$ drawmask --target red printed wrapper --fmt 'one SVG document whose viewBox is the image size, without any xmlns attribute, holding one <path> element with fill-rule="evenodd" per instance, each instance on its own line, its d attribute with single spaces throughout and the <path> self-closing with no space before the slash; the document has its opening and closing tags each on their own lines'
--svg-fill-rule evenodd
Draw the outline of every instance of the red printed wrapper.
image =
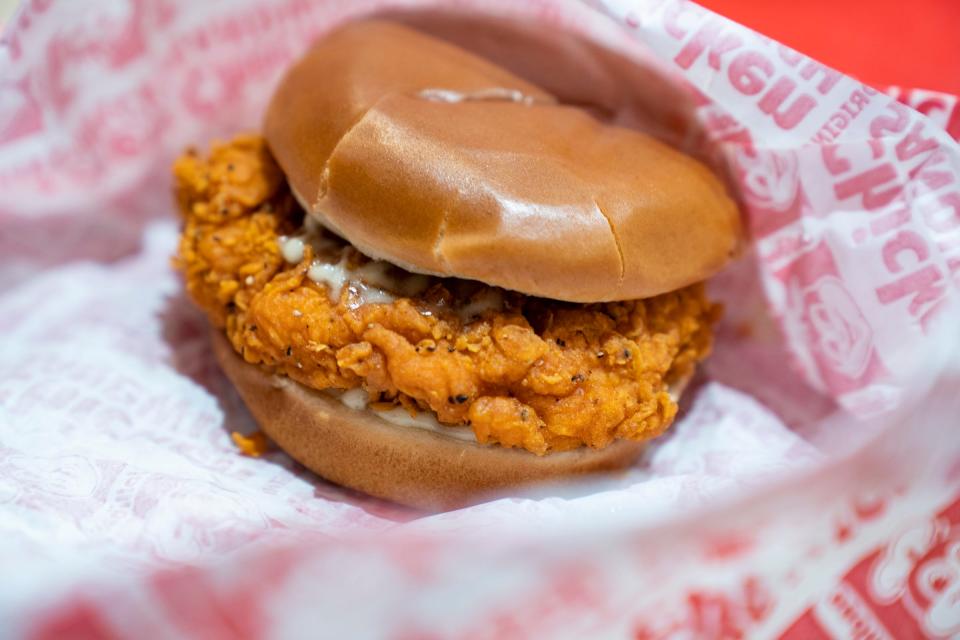
<svg viewBox="0 0 960 640">
<path fill-rule="evenodd" d="M 920 91 L 877 91 L 691 3 L 673 0 L 566 2 L 554 1 L 358 2 L 127 0 L 99 3 L 31 1 L 24 4 L 5 34 L 0 71 L 0 525 L 0 628 L 12 637 L 388 637 L 392 638 L 619 637 L 951 638 L 960 635 L 960 316 L 956 301 L 960 254 L 960 116 L 956 97 Z M 620 123 L 643 127 L 716 164 L 743 202 L 751 244 L 744 258 L 710 284 L 727 308 L 713 356 L 681 419 L 634 470 L 601 483 L 551 488 L 444 514 L 424 515 L 341 490 L 305 472 L 278 451 L 256 459 L 239 456 L 227 433 L 255 429 L 247 412 L 212 360 L 204 320 L 190 305 L 168 263 L 177 241 L 168 166 L 182 148 L 255 128 L 282 69 L 327 29 L 377 10 L 418 10 L 441 5 L 460 16 L 481 13 L 523 33 L 526 46 L 441 19 L 412 18 L 537 80 L 567 100 L 595 104 Z"/>
</svg>

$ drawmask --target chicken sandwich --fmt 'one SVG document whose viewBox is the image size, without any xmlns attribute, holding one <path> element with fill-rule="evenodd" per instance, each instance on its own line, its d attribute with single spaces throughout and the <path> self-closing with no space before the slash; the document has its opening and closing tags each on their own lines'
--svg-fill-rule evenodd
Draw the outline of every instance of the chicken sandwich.
<svg viewBox="0 0 960 640">
<path fill-rule="evenodd" d="M 561 104 L 548 92 L 456 46 L 390 22 L 370 21 L 350 24 L 321 39 L 282 79 L 267 109 L 262 135 L 241 135 L 201 155 L 190 150 L 175 163 L 177 201 L 185 223 L 176 263 L 185 274 L 188 293 L 215 325 L 215 353 L 265 433 L 299 462 L 331 481 L 395 501 L 431 509 L 463 505 L 493 490 L 584 473 L 623 468 L 636 459 L 643 442 L 664 432 L 675 418 L 677 392 L 710 350 L 718 307 L 706 298 L 702 282 L 729 261 L 739 244 L 739 212 L 718 178 L 700 162 L 640 132 L 604 123 L 582 109 Z"/>
</svg>

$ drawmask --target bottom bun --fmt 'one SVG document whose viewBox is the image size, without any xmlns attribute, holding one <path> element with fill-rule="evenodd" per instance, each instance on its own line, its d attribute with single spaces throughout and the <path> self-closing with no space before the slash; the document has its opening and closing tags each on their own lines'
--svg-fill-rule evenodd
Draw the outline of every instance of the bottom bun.
<svg viewBox="0 0 960 640">
<path fill-rule="evenodd" d="M 378 417 L 373 410 L 352 410 L 336 398 L 304 386 L 284 376 L 273 375 L 241 359 L 221 332 L 214 330 L 213 343 L 215 356 L 264 432 L 291 457 L 327 480 L 378 497 L 427 510 L 447 510 L 477 503 L 509 489 L 564 479 L 572 476 L 624 469 L 632 464 L 642 452 L 644 442 L 620 440 L 601 450 L 585 448 L 537 456 L 527 451 L 465 441 L 420 428 L 394 425 Z"/>
</svg>

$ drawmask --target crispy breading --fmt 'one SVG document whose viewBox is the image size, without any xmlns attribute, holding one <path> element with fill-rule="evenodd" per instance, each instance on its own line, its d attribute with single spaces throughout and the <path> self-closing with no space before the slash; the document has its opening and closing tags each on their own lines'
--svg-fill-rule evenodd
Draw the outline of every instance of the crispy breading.
<svg viewBox="0 0 960 640">
<path fill-rule="evenodd" d="M 458 298 L 467 289 L 472 297 L 492 292 L 485 285 L 432 277 L 423 293 L 386 302 L 358 303 L 346 288 L 333 300 L 329 288 L 306 277 L 315 250 L 308 244 L 300 264 L 287 264 L 280 253 L 279 237 L 296 232 L 304 220 L 262 138 L 242 135 L 228 143 L 215 145 L 206 159 L 188 151 L 174 166 L 178 202 L 185 224 L 175 265 L 185 273 L 188 293 L 247 360 L 317 389 L 348 389 L 363 386 L 377 406 L 404 405 L 408 410 L 432 411 L 443 425 L 471 424 L 479 442 L 524 448 L 538 455 L 583 446 L 604 447 L 616 438 L 647 439 L 661 434 L 673 420 L 678 408 L 667 392 L 670 383 L 689 374 L 696 363 L 708 354 L 719 307 L 706 300 L 702 284 L 645 300 L 583 305 L 558 302 L 496 290 L 506 305 L 463 319 L 458 311 Z M 367 260 L 350 248 L 345 249 L 354 267 Z"/>
</svg>

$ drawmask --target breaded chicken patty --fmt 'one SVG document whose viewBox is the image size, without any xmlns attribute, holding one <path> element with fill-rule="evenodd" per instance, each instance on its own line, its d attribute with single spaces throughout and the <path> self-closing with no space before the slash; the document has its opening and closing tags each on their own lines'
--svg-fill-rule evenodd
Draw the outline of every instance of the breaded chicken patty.
<svg viewBox="0 0 960 640">
<path fill-rule="evenodd" d="M 363 256 L 344 241 L 306 221 L 262 138 L 243 135 L 225 144 L 215 144 L 206 158 L 190 151 L 176 162 L 177 200 L 185 223 L 175 264 L 185 274 L 188 293 L 245 359 L 318 390 L 364 388 L 375 410 L 401 405 L 412 412 L 431 412 L 443 425 L 470 425 L 479 442 L 526 449 L 538 455 L 585 446 L 601 448 L 618 438 L 644 440 L 663 433 L 678 410 L 668 391 L 671 383 L 688 377 L 696 363 L 708 354 L 719 307 L 706 300 L 702 284 L 647 299 L 595 304 L 574 304 L 522 295 L 475 282 L 411 274 Z"/>
</svg>

